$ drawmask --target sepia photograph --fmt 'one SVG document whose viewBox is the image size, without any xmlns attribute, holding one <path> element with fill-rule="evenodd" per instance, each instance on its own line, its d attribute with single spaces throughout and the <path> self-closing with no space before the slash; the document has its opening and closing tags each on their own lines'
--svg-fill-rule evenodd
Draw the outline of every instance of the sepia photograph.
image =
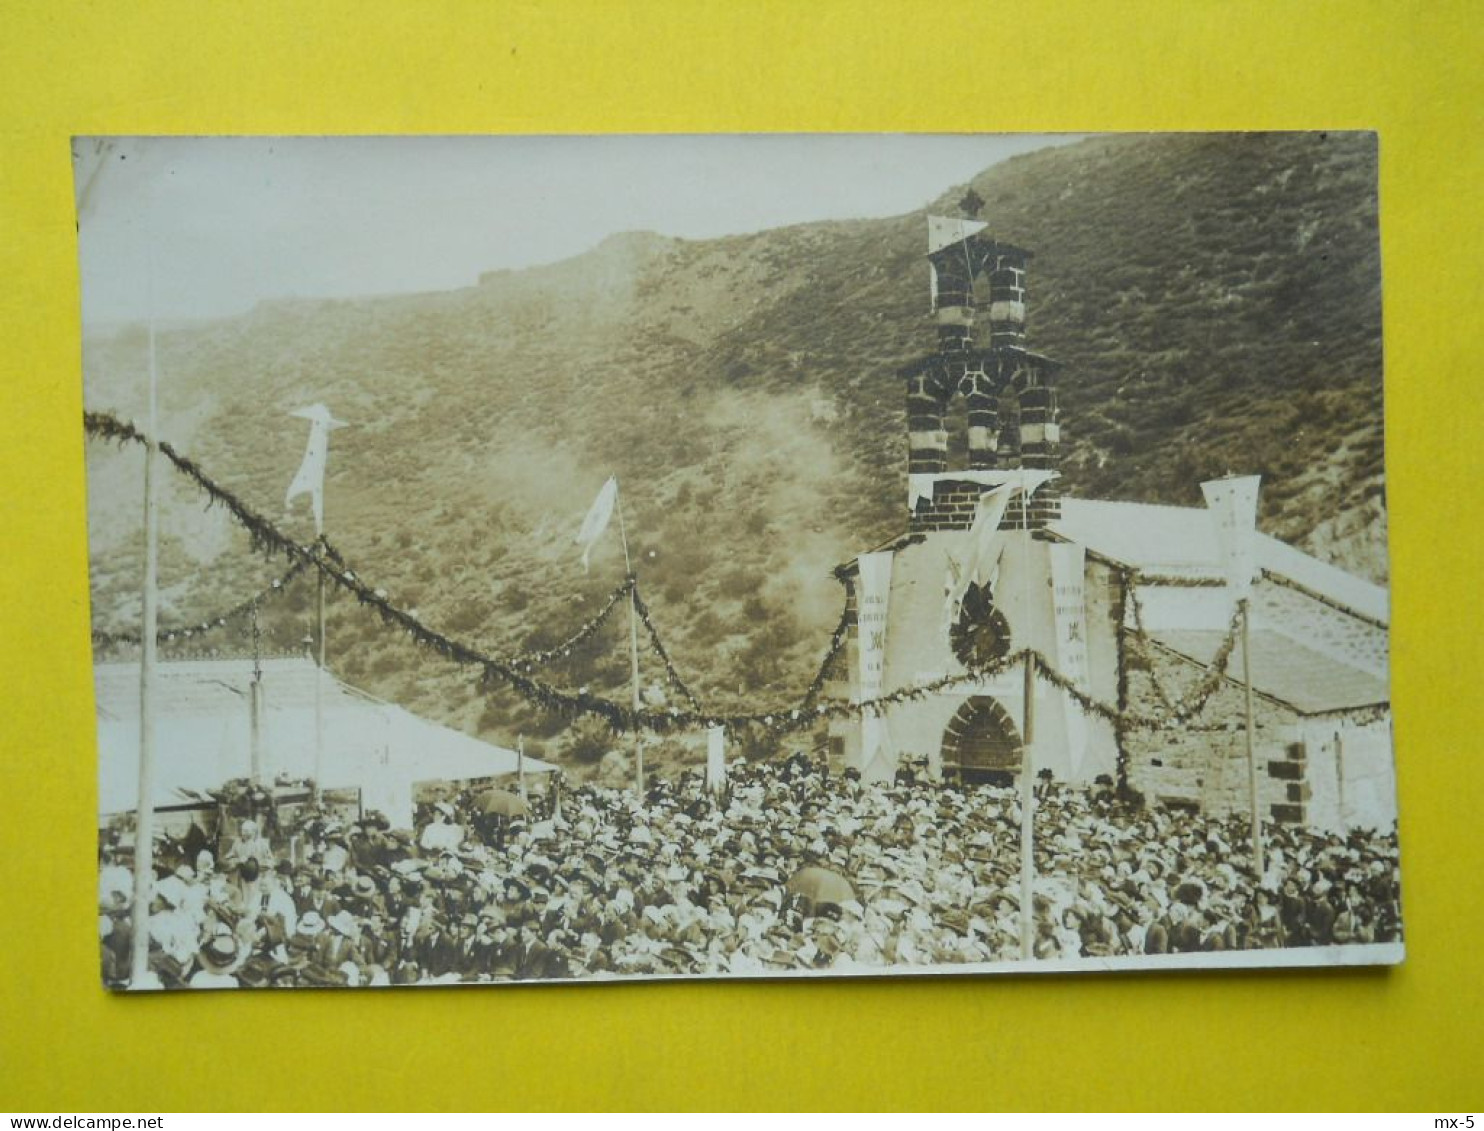
<svg viewBox="0 0 1484 1131">
<path fill-rule="evenodd" d="M 79 240 L 93 660 L 97 721 L 98 946 L 102 984 L 113 990 L 408 986 L 647 979 L 966 974 L 1392 964 L 1404 958 L 1392 727 L 1376 135 L 1359 131 L 1202 134 L 75 138 L 72 152 Z"/>
</svg>

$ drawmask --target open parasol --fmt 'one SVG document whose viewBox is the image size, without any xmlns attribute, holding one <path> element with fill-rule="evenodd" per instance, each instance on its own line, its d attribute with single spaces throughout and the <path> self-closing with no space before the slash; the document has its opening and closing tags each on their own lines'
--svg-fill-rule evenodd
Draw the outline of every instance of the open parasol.
<svg viewBox="0 0 1484 1131">
<path fill-rule="evenodd" d="M 529 811 L 527 803 L 517 794 L 504 790 L 491 790 L 479 796 L 478 803 L 481 814 L 509 818 L 526 815 Z"/>
<path fill-rule="evenodd" d="M 817 866 L 810 866 L 800 870 L 785 885 L 788 892 L 799 896 L 815 907 L 824 904 L 839 905 L 855 899 L 855 892 L 848 880 L 834 872 Z"/>
</svg>

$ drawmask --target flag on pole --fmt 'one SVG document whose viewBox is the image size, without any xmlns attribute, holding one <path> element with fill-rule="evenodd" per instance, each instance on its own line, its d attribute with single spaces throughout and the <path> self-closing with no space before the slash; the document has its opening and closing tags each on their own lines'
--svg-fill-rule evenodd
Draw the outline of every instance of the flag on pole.
<svg viewBox="0 0 1484 1131">
<path fill-rule="evenodd" d="M 1232 598 L 1238 602 L 1250 596 L 1253 578 L 1257 570 L 1255 555 L 1255 528 L 1260 476 L 1226 477 L 1201 483 L 1202 488 L 1215 528 L 1217 546 Z"/>
<path fill-rule="evenodd" d="M 582 561 L 585 572 L 589 567 L 589 557 L 592 546 L 605 530 L 610 520 L 616 503 L 618 488 L 616 477 L 610 477 L 600 490 L 589 510 L 575 539 L 576 543 L 583 548 Z"/>
<path fill-rule="evenodd" d="M 323 506 L 324 483 L 330 430 L 345 426 L 343 422 L 334 419 L 324 404 L 317 404 L 295 411 L 291 415 L 309 420 L 311 427 L 305 455 L 298 471 L 288 489 L 284 506 L 289 507 L 295 498 L 306 493 L 310 493 L 317 534 L 323 534 Z"/>
</svg>

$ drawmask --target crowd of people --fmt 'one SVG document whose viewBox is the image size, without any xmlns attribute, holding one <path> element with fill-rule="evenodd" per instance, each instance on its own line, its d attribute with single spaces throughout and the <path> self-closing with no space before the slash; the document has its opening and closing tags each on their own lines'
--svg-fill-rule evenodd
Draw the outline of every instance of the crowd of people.
<svg viewBox="0 0 1484 1131">
<path fill-rule="evenodd" d="M 1019 802 L 1013 788 L 941 783 L 904 771 L 893 784 L 866 784 L 798 755 L 784 762 L 738 766 L 721 792 L 708 791 L 698 774 L 652 784 L 647 795 L 587 785 L 494 814 L 479 792 L 450 793 L 408 830 L 393 829 L 376 813 L 350 822 L 313 809 L 291 830 L 260 816 L 157 867 L 149 918 L 149 983 L 164 987 L 372 985 L 639 976 L 774 974 L 788 971 L 939 967 L 1020 959 Z M 1042 783 L 1035 824 L 1034 957 L 1062 959 L 1388 942 L 1400 939 L 1398 852 L 1394 832 L 1353 831 L 1343 836 L 1282 825 L 1267 827 L 1267 872 L 1258 879 L 1248 869 L 1247 822 L 1128 803 L 1109 790 Z M 101 850 L 99 923 L 104 981 L 130 985 L 132 871 L 107 837 Z"/>
</svg>

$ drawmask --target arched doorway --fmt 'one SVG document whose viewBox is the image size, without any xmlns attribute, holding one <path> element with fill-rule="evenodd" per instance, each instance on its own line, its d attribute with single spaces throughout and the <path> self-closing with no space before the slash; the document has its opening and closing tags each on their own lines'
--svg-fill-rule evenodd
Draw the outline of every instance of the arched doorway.
<svg viewBox="0 0 1484 1131">
<path fill-rule="evenodd" d="M 1008 786 L 1013 784 L 1021 766 L 1022 744 L 1018 729 L 1005 708 L 992 697 L 976 695 L 965 702 L 945 729 L 942 745 L 942 761 L 945 772 L 956 773 L 963 782 Z"/>
</svg>

